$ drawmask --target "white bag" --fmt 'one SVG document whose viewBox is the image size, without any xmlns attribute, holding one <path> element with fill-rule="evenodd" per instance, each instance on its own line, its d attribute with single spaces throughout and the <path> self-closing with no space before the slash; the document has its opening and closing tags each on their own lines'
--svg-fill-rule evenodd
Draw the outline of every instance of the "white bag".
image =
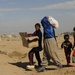
<svg viewBox="0 0 75 75">
<path fill-rule="evenodd" d="M 58 28 L 59 26 L 58 21 L 53 18 L 54 17 L 49 16 L 48 18 L 48 22 L 49 20 L 50 24 L 55 25 L 55 28 Z"/>
</svg>

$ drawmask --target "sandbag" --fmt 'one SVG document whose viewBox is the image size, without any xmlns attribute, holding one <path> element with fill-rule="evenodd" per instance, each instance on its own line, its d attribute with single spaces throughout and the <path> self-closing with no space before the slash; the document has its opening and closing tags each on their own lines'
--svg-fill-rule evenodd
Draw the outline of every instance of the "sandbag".
<svg viewBox="0 0 75 75">
<path fill-rule="evenodd" d="M 53 18 L 54 17 L 48 16 L 47 16 L 49 23 L 53 26 L 54 24 L 55 28 L 58 28 L 59 26 L 58 21 Z"/>
<path fill-rule="evenodd" d="M 20 34 L 22 41 L 23 46 L 26 47 L 30 48 L 37 47 L 38 47 L 38 41 L 30 42 L 28 42 L 28 38 L 30 40 L 36 39 L 34 38 L 38 38 L 38 36 L 33 36 L 27 37 L 30 35 L 26 33 L 28 32 L 21 32 L 18 34 Z"/>
</svg>

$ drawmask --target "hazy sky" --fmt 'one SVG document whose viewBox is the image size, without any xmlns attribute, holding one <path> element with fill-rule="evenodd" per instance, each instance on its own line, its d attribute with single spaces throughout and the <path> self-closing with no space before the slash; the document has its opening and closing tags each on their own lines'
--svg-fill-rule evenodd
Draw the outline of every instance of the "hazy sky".
<svg viewBox="0 0 75 75">
<path fill-rule="evenodd" d="M 72 31 L 72 30 L 75 25 L 75 0 L 0 0 L 0 34 L 5 33 L 17 33 L 21 31 L 33 32 L 35 30 L 34 27 L 35 23 L 39 22 L 40 24 L 41 19 L 45 16 L 47 15 L 50 16 L 54 17 L 57 21 L 58 20 L 60 27 L 56 30 L 58 33 Z"/>
</svg>

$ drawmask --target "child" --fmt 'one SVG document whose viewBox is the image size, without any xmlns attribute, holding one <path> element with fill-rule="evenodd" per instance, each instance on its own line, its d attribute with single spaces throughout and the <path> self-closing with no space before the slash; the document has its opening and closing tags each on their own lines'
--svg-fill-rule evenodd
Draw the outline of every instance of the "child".
<svg viewBox="0 0 75 75">
<path fill-rule="evenodd" d="M 72 48 L 72 44 L 69 40 L 69 35 L 67 34 L 65 35 L 64 36 L 64 40 L 66 40 L 62 43 L 61 48 L 64 48 L 65 55 L 66 57 L 67 65 L 69 65 L 70 61 L 71 50 Z"/>
<path fill-rule="evenodd" d="M 39 52 L 42 50 L 42 33 L 40 29 L 41 28 L 39 23 L 37 23 L 36 25 L 35 23 L 35 28 L 36 30 L 33 34 L 33 36 L 38 36 L 40 38 L 38 39 L 34 39 L 33 41 L 39 40 L 38 41 L 38 45 L 40 46 L 32 48 L 29 52 L 28 54 L 29 60 L 30 65 L 27 66 L 28 69 L 34 68 L 33 61 L 33 55 L 34 53 L 38 62 L 38 65 L 40 68 L 41 64 L 41 60 Z M 33 42 L 31 41 L 29 40 L 29 42 Z"/>
</svg>

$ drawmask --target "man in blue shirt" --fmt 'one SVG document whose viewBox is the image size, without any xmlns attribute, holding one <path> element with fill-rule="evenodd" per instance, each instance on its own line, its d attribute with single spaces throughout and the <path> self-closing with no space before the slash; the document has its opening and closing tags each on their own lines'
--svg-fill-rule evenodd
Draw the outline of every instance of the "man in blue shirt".
<svg viewBox="0 0 75 75">
<path fill-rule="evenodd" d="M 55 32 L 54 28 L 58 28 L 58 26 L 59 26 L 57 21 L 53 18 L 51 17 L 45 16 L 41 21 L 42 27 L 43 25 L 44 35 L 44 51 L 43 55 L 44 53 L 43 58 L 42 64 L 44 65 L 48 65 L 48 61 L 51 59 L 52 59 L 54 63 L 58 68 L 56 69 L 62 68 L 62 66 L 57 55 L 56 51 L 58 50 L 57 45 L 55 38 Z M 43 65 L 42 67 L 38 69 L 38 72 L 44 71 L 45 69 L 45 68 Z"/>
</svg>

